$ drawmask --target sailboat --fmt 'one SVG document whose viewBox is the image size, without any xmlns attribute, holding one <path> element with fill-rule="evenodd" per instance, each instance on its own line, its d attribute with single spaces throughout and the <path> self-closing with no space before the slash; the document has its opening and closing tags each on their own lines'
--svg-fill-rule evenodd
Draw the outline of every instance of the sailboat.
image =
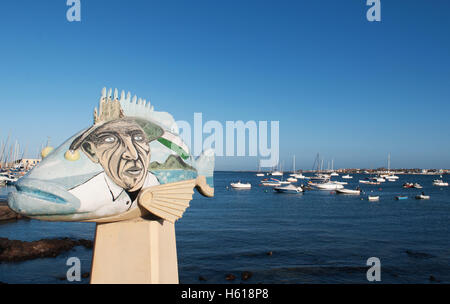
<svg viewBox="0 0 450 304">
<path fill-rule="evenodd" d="M 390 172 L 390 152 L 388 155 L 388 170 L 386 174 L 384 174 L 380 175 L 381 178 L 385 178 L 387 180 L 393 182 L 391 181 L 395 181 L 400 178 L 399 177 L 395 175 L 393 174 L 395 173 Z"/>
<path fill-rule="evenodd" d="M 265 174 L 261 172 L 261 161 L 259 160 L 258 174 L 257 172 L 256 176 L 261 177 L 265 175 Z"/>
<path fill-rule="evenodd" d="M 289 175 L 291 176 L 288 178 L 287 179 L 288 182 L 296 182 L 298 181 L 296 177 L 294 176 L 296 176 L 295 171 L 295 154 L 293 157 L 293 173 Z"/>
<path fill-rule="evenodd" d="M 269 175 L 274 176 L 283 176 L 283 172 L 280 170 L 274 170 L 276 171 L 272 171 Z"/>
<path fill-rule="evenodd" d="M 331 168 L 331 172 L 330 176 L 339 176 L 339 174 L 334 171 L 334 159 L 332 159 Z"/>
</svg>

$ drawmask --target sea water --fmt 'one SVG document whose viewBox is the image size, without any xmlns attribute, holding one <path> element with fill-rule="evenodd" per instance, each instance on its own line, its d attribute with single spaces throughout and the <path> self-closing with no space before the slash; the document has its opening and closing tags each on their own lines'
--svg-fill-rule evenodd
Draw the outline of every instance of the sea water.
<svg viewBox="0 0 450 304">
<path fill-rule="evenodd" d="M 395 182 L 386 182 L 379 185 L 366 185 L 357 183 L 366 176 L 354 173 L 352 180 L 342 180 L 339 176 L 332 179 L 350 182 L 345 187 L 352 190 L 358 186 L 365 192 L 361 195 L 338 195 L 331 191 L 313 190 L 298 194 L 284 194 L 274 193 L 271 187 L 260 186 L 261 177 L 256 177 L 255 173 L 215 172 L 215 198 L 206 198 L 196 193 L 183 217 L 176 224 L 176 232 L 180 283 L 368 283 L 366 274 L 370 267 L 366 263 L 370 257 L 378 257 L 381 263 L 381 283 L 429 283 L 433 282 L 450 283 L 450 187 L 436 187 L 431 185 L 436 176 L 410 175 L 399 175 L 400 179 Z M 78 257 L 81 261 L 82 274 L 90 271 L 92 251 L 81 247 L 77 247 L 57 257 L 32 260 L 18 263 L 0 263 L 0 281 L 7 283 L 70 283 L 65 279 L 68 268 L 66 262 L 69 257 Z M 0 237 L 29 241 L 38 239 L 64 237 L 94 239 L 95 223 L 58 223 L 33 220 L 20 220 L 0 223 Z M 232 190 L 229 184 L 238 181 L 252 183 L 252 190 Z M 424 189 L 402 189 L 404 182 L 419 182 Z M 417 200 L 413 197 L 423 192 L 431 196 L 431 200 Z M 368 202 L 367 195 L 380 195 L 379 202 Z M 253 275 L 243 282 L 241 275 L 245 270 Z M 407 195 L 409 199 L 400 201 L 395 200 L 396 195 Z M 227 274 L 232 274 L 237 278 L 232 281 L 226 279 Z M 0 195 L 4 195 L 8 189 L 2 188 Z M 86 277 L 81 283 L 90 282 Z M 296 184 L 307 183 L 304 179 Z"/>
</svg>

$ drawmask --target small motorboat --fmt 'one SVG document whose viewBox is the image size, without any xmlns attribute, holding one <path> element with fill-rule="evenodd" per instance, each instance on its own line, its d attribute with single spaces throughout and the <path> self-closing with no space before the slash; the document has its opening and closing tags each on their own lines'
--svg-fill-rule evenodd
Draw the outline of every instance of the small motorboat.
<svg viewBox="0 0 450 304">
<path fill-rule="evenodd" d="M 373 185 L 380 185 L 381 183 L 379 182 L 367 180 L 360 180 L 359 182 L 364 184 Z"/>
<path fill-rule="evenodd" d="M 347 182 L 334 181 L 334 183 L 342 185 L 346 185 L 349 183 Z"/>
<path fill-rule="evenodd" d="M 372 180 L 376 182 L 381 182 L 379 183 L 384 182 L 386 181 L 386 179 L 380 176 L 375 176 L 377 177 L 373 177 Z"/>
<path fill-rule="evenodd" d="M 279 171 L 275 171 L 273 172 L 272 172 L 268 175 L 275 176 L 283 176 L 283 172 Z"/>
<path fill-rule="evenodd" d="M 360 189 L 354 189 L 356 190 L 349 189 L 345 189 L 345 188 L 343 189 L 336 189 L 336 193 L 341 194 L 347 194 L 356 195 L 360 195 L 361 191 Z"/>
<path fill-rule="evenodd" d="M 398 200 L 404 200 L 408 199 L 408 196 L 396 196 L 395 199 Z"/>
<path fill-rule="evenodd" d="M 280 193 L 298 193 L 303 192 L 303 189 L 300 187 L 295 186 L 291 184 L 290 184 L 286 186 L 280 186 L 274 187 L 274 191 Z"/>
<path fill-rule="evenodd" d="M 281 184 L 279 180 L 272 178 L 268 179 L 265 179 L 261 181 L 261 185 L 264 186 L 270 186 L 272 187 L 277 186 L 281 186 Z"/>
<path fill-rule="evenodd" d="M 293 177 L 289 177 L 288 179 L 287 177 L 287 181 L 291 183 L 294 182 L 294 183 L 298 181 L 297 179 Z"/>
<path fill-rule="evenodd" d="M 433 183 L 434 186 L 448 186 L 448 182 L 444 182 L 443 180 L 434 180 Z"/>
<path fill-rule="evenodd" d="M 348 174 L 346 175 L 344 175 L 340 178 L 347 179 L 352 179 L 353 177 Z"/>
<path fill-rule="evenodd" d="M 261 177 L 266 175 L 263 173 L 257 173 L 256 176 Z"/>
<path fill-rule="evenodd" d="M 420 184 L 416 183 L 414 183 L 413 187 L 417 189 L 422 189 L 423 188 Z"/>
<path fill-rule="evenodd" d="M 338 184 L 334 182 L 328 181 L 330 182 L 320 183 L 315 183 L 309 182 L 309 186 L 310 185 L 320 190 L 333 190 L 342 189 L 345 187 L 342 185 Z"/>
<path fill-rule="evenodd" d="M 430 199 L 430 196 L 422 194 L 420 195 L 418 195 L 414 198 L 419 199 Z"/>
<path fill-rule="evenodd" d="M 414 184 L 412 183 L 404 183 L 402 187 L 405 188 L 414 188 Z"/>
<path fill-rule="evenodd" d="M 251 184 L 249 183 L 241 183 L 240 181 L 237 183 L 232 183 L 230 184 L 232 188 L 237 189 L 251 189 Z"/>
<path fill-rule="evenodd" d="M 288 185 L 292 183 L 289 181 L 280 181 L 278 182 L 282 185 Z"/>
<path fill-rule="evenodd" d="M 379 200 L 379 196 L 368 196 L 368 200 L 371 201 L 378 201 Z"/>
</svg>

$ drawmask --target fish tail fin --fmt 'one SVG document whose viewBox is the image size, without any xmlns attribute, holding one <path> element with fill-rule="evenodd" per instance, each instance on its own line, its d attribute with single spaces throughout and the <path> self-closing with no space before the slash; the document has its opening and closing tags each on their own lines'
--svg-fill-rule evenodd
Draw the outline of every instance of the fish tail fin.
<svg viewBox="0 0 450 304">
<path fill-rule="evenodd" d="M 197 188 L 202 195 L 210 197 L 214 196 L 214 182 L 213 178 L 215 158 L 213 149 L 209 149 L 202 152 L 202 154 L 197 158 L 195 162 L 198 175 L 197 182 Z"/>
</svg>

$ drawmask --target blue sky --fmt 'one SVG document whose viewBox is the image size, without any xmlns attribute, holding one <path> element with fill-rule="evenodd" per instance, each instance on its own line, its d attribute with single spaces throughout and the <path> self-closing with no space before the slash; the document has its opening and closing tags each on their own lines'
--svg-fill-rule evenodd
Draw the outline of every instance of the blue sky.
<svg viewBox="0 0 450 304">
<path fill-rule="evenodd" d="M 280 121 L 280 151 L 285 167 L 291 167 L 292 156 L 296 155 L 297 168 L 311 169 L 316 153 L 320 152 L 326 163 L 334 157 L 335 167 L 377 167 L 386 165 L 387 153 L 391 153 L 392 167 L 450 168 L 450 21 L 448 17 L 450 2 L 445 0 L 381 0 L 381 22 L 367 22 L 365 0 L 338 1 L 332 0 L 312 1 L 131 1 L 81 0 L 81 22 L 67 22 L 66 17 L 66 0 L 16 1 L 0 1 L 0 140 L 5 140 L 9 133 L 34 154 L 49 135 L 54 146 L 92 123 L 92 112 L 103 86 L 124 89 L 152 101 L 156 109 L 171 112 L 177 120 L 193 121 L 193 112 L 203 112 L 203 120 L 232 121 Z M 222 170 L 256 169 L 257 158 L 218 158 L 216 168 Z"/>
</svg>

